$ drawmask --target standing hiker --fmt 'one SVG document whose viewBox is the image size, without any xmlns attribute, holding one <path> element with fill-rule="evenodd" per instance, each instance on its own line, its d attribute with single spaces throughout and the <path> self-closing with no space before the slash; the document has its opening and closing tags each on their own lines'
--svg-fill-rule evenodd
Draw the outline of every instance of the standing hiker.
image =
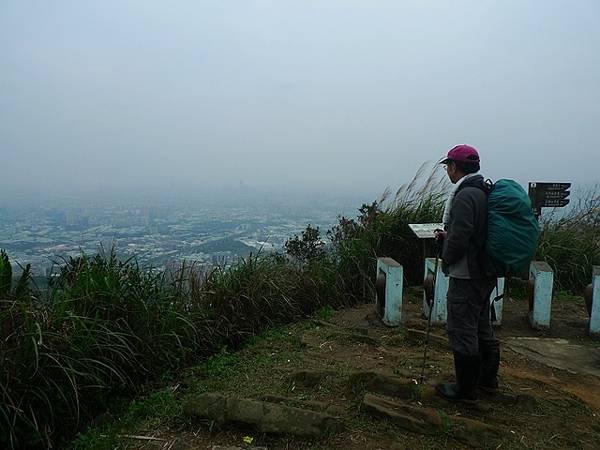
<svg viewBox="0 0 600 450">
<path fill-rule="evenodd" d="M 449 278 L 447 301 L 448 312 L 447 329 L 454 357 L 456 383 L 439 383 L 436 387 L 437 393 L 448 400 L 459 401 L 477 400 L 477 388 L 485 392 L 495 391 L 498 386 L 497 376 L 500 357 L 499 343 L 492 327 L 490 317 L 490 296 L 497 280 L 486 271 L 486 256 L 485 249 L 487 228 L 488 196 L 489 187 L 478 173 L 480 169 L 480 158 L 476 149 L 467 145 L 458 145 L 450 150 L 447 155 L 440 163 L 444 164 L 449 178 L 454 185 L 445 206 L 443 219 L 445 231 L 439 231 L 436 236 L 442 243 L 442 269 Z"/>
</svg>

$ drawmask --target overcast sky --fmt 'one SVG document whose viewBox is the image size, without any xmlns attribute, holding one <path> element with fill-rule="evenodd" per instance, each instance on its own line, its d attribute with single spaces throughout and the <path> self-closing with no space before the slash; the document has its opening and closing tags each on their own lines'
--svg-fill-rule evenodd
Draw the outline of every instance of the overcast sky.
<svg viewBox="0 0 600 450">
<path fill-rule="evenodd" d="M 600 177 L 600 0 L 479 1 L 276 0 L 152 1 L 99 0 L 59 1 L 0 0 L 0 188 L 4 193 L 17 189 L 44 190 L 166 187 L 200 189 L 207 185 L 285 186 L 358 192 L 382 191 L 388 185 L 396 187 L 412 176 L 423 161 L 439 159 L 453 144 L 470 143 L 481 151 L 484 175 L 528 181 L 596 182 Z"/>
</svg>

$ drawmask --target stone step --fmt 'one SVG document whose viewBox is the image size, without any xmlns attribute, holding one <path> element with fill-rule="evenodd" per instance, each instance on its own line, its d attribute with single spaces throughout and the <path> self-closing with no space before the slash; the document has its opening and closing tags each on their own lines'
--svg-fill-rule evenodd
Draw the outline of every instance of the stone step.
<svg viewBox="0 0 600 450">
<path fill-rule="evenodd" d="M 363 399 L 362 405 L 365 411 L 380 417 L 385 417 L 398 426 L 406 430 L 427 435 L 434 435 L 445 434 L 467 444 L 475 447 L 490 446 L 508 437 L 507 433 L 498 428 L 473 419 L 462 417 L 446 415 L 433 408 L 421 406 L 415 406 L 399 401 L 393 400 L 383 396 L 367 393 Z"/>
<path fill-rule="evenodd" d="M 220 425 L 229 423 L 246 425 L 264 433 L 286 434 L 309 438 L 318 437 L 333 432 L 340 431 L 344 428 L 340 419 L 328 414 L 299 408 L 295 408 L 269 402 L 227 396 L 217 393 L 205 393 L 185 403 L 183 407 L 184 411 L 188 416 L 205 418 L 211 420 Z"/>
</svg>

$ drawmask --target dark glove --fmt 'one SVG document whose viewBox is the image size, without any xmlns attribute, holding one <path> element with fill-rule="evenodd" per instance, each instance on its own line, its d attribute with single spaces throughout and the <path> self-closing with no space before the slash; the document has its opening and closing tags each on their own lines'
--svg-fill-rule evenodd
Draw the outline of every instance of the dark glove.
<svg viewBox="0 0 600 450">
<path fill-rule="evenodd" d="M 447 233 L 446 231 L 440 229 L 436 229 L 435 231 L 434 229 L 435 241 L 435 246 L 436 256 L 440 256 L 442 252 L 444 240 L 445 240 Z"/>
</svg>

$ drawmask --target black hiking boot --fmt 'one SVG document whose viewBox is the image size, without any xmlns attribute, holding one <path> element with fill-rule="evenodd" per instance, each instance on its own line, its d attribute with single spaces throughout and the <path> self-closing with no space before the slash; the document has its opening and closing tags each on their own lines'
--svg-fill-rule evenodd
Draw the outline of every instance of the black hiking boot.
<svg viewBox="0 0 600 450">
<path fill-rule="evenodd" d="M 454 352 L 454 360 L 457 383 L 440 383 L 436 385 L 436 392 L 442 397 L 450 401 L 473 403 L 477 400 L 477 385 L 479 374 L 480 359 L 479 355 L 470 356 Z"/>
<path fill-rule="evenodd" d="M 482 345 L 480 344 L 480 356 L 481 360 L 478 385 L 479 391 L 484 394 L 491 395 L 495 395 L 498 391 L 499 382 L 498 381 L 498 374 L 500 359 L 500 352 L 499 343 L 496 341 Z"/>
</svg>

